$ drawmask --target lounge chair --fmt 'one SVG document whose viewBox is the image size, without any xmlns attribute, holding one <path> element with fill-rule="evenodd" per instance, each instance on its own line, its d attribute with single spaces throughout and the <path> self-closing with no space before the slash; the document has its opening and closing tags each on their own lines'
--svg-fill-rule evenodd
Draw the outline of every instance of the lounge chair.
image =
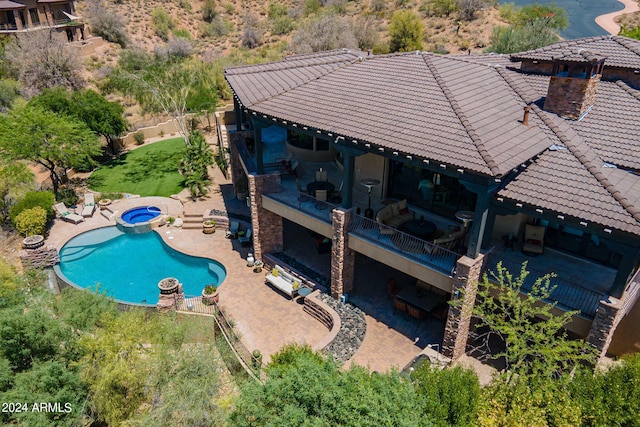
<svg viewBox="0 0 640 427">
<path fill-rule="evenodd" d="M 247 246 L 250 244 L 252 236 L 252 230 L 250 227 L 246 232 L 244 236 L 239 236 L 238 239 L 242 246 Z"/>
<path fill-rule="evenodd" d="M 84 206 L 82 212 L 82 217 L 91 217 L 95 211 L 96 207 L 93 193 L 86 193 L 84 196 Z"/>
<path fill-rule="evenodd" d="M 55 203 L 54 208 L 59 215 L 64 221 L 71 222 L 77 224 L 85 220 L 83 217 L 69 211 L 63 202 L 56 204 Z"/>
<path fill-rule="evenodd" d="M 525 232 L 524 243 L 522 250 L 524 253 L 533 254 L 542 254 L 544 249 L 544 237 L 545 227 L 526 224 L 525 228 Z"/>
</svg>

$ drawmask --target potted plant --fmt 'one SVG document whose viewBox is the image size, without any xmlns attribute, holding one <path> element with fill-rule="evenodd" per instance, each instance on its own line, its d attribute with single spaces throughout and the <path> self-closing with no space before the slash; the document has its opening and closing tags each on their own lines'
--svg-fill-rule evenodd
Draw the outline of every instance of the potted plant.
<svg viewBox="0 0 640 427">
<path fill-rule="evenodd" d="M 255 260 L 254 265 L 253 263 L 254 267 L 253 271 L 256 273 L 260 273 L 264 264 L 263 263 L 261 260 Z"/>
<path fill-rule="evenodd" d="M 214 303 L 218 303 L 219 299 L 217 288 L 216 284 L 210 284 L 205 286 L 202 292 L 202 301 L 204 305 L 210 305 Z"/>
<path fill-rule="evenodd" d="M 216 221 L 211 219 L 203 221 L 203 233 L 206 234 L 212 234 L 215 232 L 216 226 Z"/>
</svg>

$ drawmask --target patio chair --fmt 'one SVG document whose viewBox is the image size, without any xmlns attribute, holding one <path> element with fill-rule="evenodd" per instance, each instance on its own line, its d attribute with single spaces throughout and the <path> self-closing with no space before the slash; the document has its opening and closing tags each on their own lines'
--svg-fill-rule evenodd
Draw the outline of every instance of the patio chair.
<svg viewBox="0 0 640 427">
<path fill-rule="evenodd" d="M 341 203 L 342 201 L 342 192 L 344 185 L 344 181 L 341 181 L 341 182 L 337 190 L 338 191 L 334 190 L 331 195 L 331 201 L 334 203 Z"/>
<path fill-rule="evenodd" d="M 328 175 L 327 171 L 323 170 L 318 170 L 320 171 L 316 171 L 315 176 L 315 180 L 318 181 L 328 181 Z"/>
<path fill-rule="evenodd" d="M 407 309 L 407 304 L 403 301 L 399 300 L 398 298 L 394 298 L 394 309 L 403 313 L 406 313 Z"/>
<path fill-rule="evenodd" d="M 315 197 L 317 202 L 315 206 L 316 209 L 321 210 L 326 209 L 327 207 L 326 203 L 328 194 L 327 190 L 316 190 L 315 193 Z"/>
<path fill-rule="evenodd" d="M 75 224 L 81 223 L 85 219 L 80 215 L 78 215 L 69 211 L 63 202 L 56 204 L 55 203 L 54 208 L 61 218 L 62 219 L 67 222 L 71 222 Z"/>
<path fill-rule="evenodd" d="M 299 192 L 304 194 L 308 194 L 308 192 L 302 185 L 298 177 L 297 176 L 295 180 L 297 188 Z"/>
<path fill-rule="evenodd" d="M 524 253 L 531 254 L 542 254 L 544 247 L 544 238 L 545 226 L 538 226 L 527 224 L 525 227 L 525 231 L 524 244 L 522 250 Z"/>
<path fill-rule="evenodd" d="M 231 221 L 229 225 L 229 228 L 226 233 L 226 237 L 229 238 L 237 238 L 240 226 L 238 221 Z"/>
<path fill-rule="evenodd" d="M 242 246 L 249 246 L 250 243 L 252 238 L 252 229 L 250 228 L 248 228 L 244 236 L 239 236 L 238 239 Z"/>
<path fill-rule="evenodd" d="M 92 217 L 92 216 L 95 211 L 96 207 L 93 193 L 86 193 L 84 196 L 84 204 L 82 212 L 82 217 Z"/>
</svg>

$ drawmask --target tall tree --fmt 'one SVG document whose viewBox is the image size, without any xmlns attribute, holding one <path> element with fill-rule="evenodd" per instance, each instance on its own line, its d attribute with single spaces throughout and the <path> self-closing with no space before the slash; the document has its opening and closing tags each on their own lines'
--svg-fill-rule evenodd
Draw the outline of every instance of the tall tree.
<svg viewBox="0 0 640 427">
<path fill-rule="evenodd" d="M 390 52 L 405 52 L 422 49 L 423 25 L 421 20 L 417 14 L 411 10 L 398 10 L 392 15 L 389 27 L 390 47 Z"/>
<path fill-rule="evenodd" d="M 100 154 L 101 148 L 98 139 L 85 124 L 75 119 L 60 116 L 54 113 L 35 106 L 30 106 L 22 103 L 15 106 L 8 114 L 0 115 L 0 156 L 6 160 L 27 160 L 40 164 L 48 170 L 52 182 L 54 193 L 57 193 L 61 182 L 61 174 L 66 173 L 66 169 L 73 167 L 85 167 L 94 163 L 93 157 Z"/>
<path fill-rule="evenodd" d="M 120 103 L 109 101 L 101 95 L 90 89 L 71 92 L 61 88 L 45 89 L 41 94 L 31 99 L 28 103 L 53 112 L 74 117 L 82 121 L 96 134 L 104 137 L 112 153 L 116 154 L 115 139 L 127 129 L 128 125 L 124 117 L 124 109 Z"/>
<path fill-rule="evenodd" d="M 140 105 L 148 111 L 165 113 L 171 117 L 176 128 L 181 135 L 186 145 L 189 145 L 189 134 L 190 128 L 186 119 L 187 112 L 200 112 L 199 108 L 210 110 L 211 104 L 215 104 L 215 74 L 213 68 L 201 65 L 196 62 L 181 59 L 137 56 L 132 63 L 133 68 L 117 68 L 110 77 L 110 82 L 115 88 L 128 95 L 133 96 Z M 209 102 L 205 103 L 192 101 L 196 99 L 203 98 L 202 91 L 212 92 L 213 96 L 207 97 Z"/>
<path fill-rule="evenodd" d="M 558 373 L 570 371 L 573 367 L 582 362 L 594 362 L 594 351 L 583 341 L 568 339 L 564 328 L 578 311 L 567 311 L 558 315 L 553 314 L 556 303 L 546 303 L 554 289 L 550 282 L 554 275 L 550 274 L 537 278 L 530 291 L 523 296 L 522 287 L 529 274 L 526 261 L 522 266 L 518 276 L 512 275 L 500 262 L 490 276 L 485 274 L 478 286 L 478 297 L 472 313 L 479 319 L 478 329 L 486 328 L 486 332 L 481 337 L 482 345 L 488 348 L 491 335 L 497 335 L 505 344 L 505 350 L 492 354 L 493 358 L 505 358 L 507 382 L 528 375 L 534 375 L 549 379 L 554 378 Z"/>
</svg>

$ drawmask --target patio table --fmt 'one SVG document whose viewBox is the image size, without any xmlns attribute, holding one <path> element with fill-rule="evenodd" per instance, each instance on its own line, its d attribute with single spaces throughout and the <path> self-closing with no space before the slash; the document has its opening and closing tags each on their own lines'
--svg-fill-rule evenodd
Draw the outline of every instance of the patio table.
<svg viewBox="0 0 640 427">
<path fill-rule="evenodd" d="M 396 297 L 401 300 L 425 311 L 426 312 L 431 312 L 442 300 L 441 296 L 431 292 L 421 290 L 415 287 L 405 287 L 397 293 Z"/>
<path fill-rule="evenodd" d="M 437 226 L 432 222 L 422 219 L 413 219 L 402 224 L 400 229 L 406 233 L 424 240 L 433 240 L 434 234 L 437 230 Z"/>
<path fill-rule="evenodd" d="M 307 190 L 311 195 L 315 196 L 317 190 L 326 190 L 328 195 L 329 194 L 333 191 L 334 191 L 335 187 L 331 182 L 327 181 L 313 181 L 307 185 Z"/>
</svg>

